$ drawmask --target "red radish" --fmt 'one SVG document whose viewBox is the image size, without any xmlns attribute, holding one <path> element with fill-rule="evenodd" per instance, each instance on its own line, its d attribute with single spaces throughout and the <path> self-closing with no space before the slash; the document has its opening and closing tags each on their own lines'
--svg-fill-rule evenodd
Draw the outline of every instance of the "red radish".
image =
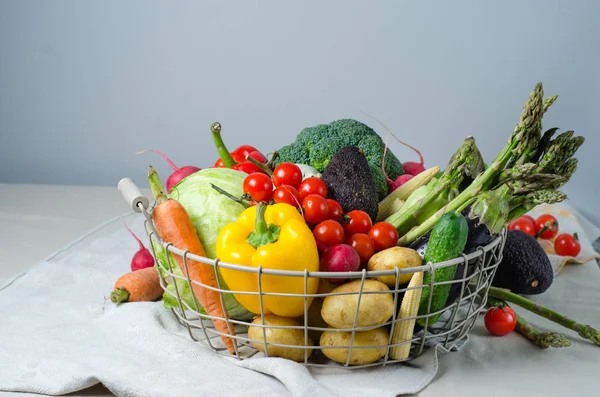
<svg viewBox="0 0 600 397">
<path fill-rule="evenodd" d="M 399 176 L 398 176 L 395 181 L 394 181 L 389 185 L 389 189 L 388 193 L 390 193 L 414 177 L 413 175 L 409 174 L 404 174 Z"/>
<path fill-rule="evenodd" d="M 320 271 L 327 272 L 353 272 L 359 269 L 361 260 L 359 255 L 355 249 L 347 244 L 339 244 L 329 247 L 323 254 L 320 263 Z M 331 278 L 327 280 L 334 284 L 341 284 L 347 280 L 343 278 Z"/>
<path fill-rule="evenodd" d="M 131 261 L 131 270 L 134 271 L 154 266 L 155 262 L 153 257 L 149 250 L 144 246 L 142 242 L 131 230 L 127 225 L 122 216 L 121 218 L 123 224 L 127 230 L 134 238 L 138 242 L 139 246 L 139 250 L 135 253 Z"/>
<path fill-rule="evenodd" d="M 188 166 L 178 167 L 165 155 L 161 152 L 155 149 L 146 149 L 138 153 L 143 153 L 149 151 L 154 152 L 162 156 L 173 170 L 174 172 L 170 175 L 166 181 L 166 185 L 167 193 L 171 193 L 172 188 L 176 185 L 182 180 L 186 177 L 196 172 L 202 170 L 195 166 Z"/>
</svg>

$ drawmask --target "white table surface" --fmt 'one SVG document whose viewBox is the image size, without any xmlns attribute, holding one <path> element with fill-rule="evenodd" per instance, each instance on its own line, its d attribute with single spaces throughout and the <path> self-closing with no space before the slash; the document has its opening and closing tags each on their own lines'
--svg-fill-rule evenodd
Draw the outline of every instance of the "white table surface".
<svg viewBox="0 0 600 397">
<path fill-rule="evenodd" d="M 581 396 L 598 396 L 600 365 L 600 348 L 578 337 L 575 333 L 521 310 L 521 313 L 540 328 L 562 332 L 570 338 L 572 346 L 568 348 L 542 350 L 515 333 L 502 338 L 495 338 L 488 335 L 480 319 L 471 333 L 471 340 L 462 351 L 440 356 L 440 369 L 436 378 L 418 397 L 437 396 L 565 396 L 571 393 Z M 0 280 L 22 272 L 102 222 L 129 211 L 128 207 L 117 192 L 116 187 L 98 187 L 0 184 Z M 600 270 L 594 261 L 583 265 L 569 266 L 559 276 L 549 291 L 539 298 L 539 302 L 600 329 Z M 113 395 L 100 385 L 70 396 L 108 396 Z M 0 393 L 1 396 L 38 396 L 30 393 Z"/>
</svg>

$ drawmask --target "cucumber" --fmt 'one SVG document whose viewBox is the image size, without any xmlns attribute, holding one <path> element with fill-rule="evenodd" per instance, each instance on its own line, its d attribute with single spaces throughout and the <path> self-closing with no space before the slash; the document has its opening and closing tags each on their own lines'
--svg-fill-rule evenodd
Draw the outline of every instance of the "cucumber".
<svg viewBox="0 0 600 397">
<path fill-rule="evenodd" d="M 469 232 L 468 224 L 465 217 L 462 214 L 454 212 L 447 212 L 440 218 L 432 229 L 430 237 L 425 253 L 423 263 L 437 263 L 453 259 L 462 254 L 465 248 Z M 443 309 L 448 298 L 452 284 L 434 285 L 431 300 L 431 304 L 429 313 L 433 313 Z M 431 282 L 431 273 L 425 272 L 423 282 L 423 290 L 420 301 L 418 314 L 423 315 L 428 314 L 427 309 L 430 296 L 430 287 L 424 287 Z M 449 281 L 453 280 L 458 266 L 454 265 L 434 270 L 434 283 Z M 429 316 L 428 325 L 435 323 L 442 313 Z M 424 327 L 426 318 L 418 318 L 417 323 Z"/>
</svg>

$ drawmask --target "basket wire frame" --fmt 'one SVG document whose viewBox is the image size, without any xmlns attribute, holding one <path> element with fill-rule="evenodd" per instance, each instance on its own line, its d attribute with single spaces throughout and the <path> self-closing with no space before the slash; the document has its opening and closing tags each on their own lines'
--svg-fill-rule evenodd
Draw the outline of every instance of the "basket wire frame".
<svg viewBox="0 0 600 397">
<path fill-rule="evenodd" d="M 186 328 L 191 339 L 222 355 L 244 359 L 248 359 L 260 352 L 259 345 L 265 356 L 269 357 L 269 347 L 282 347 L 292 349 L 304 349 L 303 365 L 316 367 L 337 365 L 352 369 L 387 365 L 411 360 L 421 355 L 428 348 L 438 345 L 450 350 L 469 333 L 487 302 L 487 292 L 500 262 L 506 234 L 505 229 L 490 243 L 484 247 L 479 247 L 473 253 L 440 263 L 426 263 L 419 267 L 378 271 L 361 271 L 344 273 L 296 271 L 256 268 L 228 263 L 199 256 L 178 248 L 171 243 L 161 240 L 153 225 L 151 213 L 139 203 L 141 211 L 145 217 L 145 228 L 154 257 L 158 258 L 154 242 L 163 249 L 166 265 L 158 263 L 161 287 L 177 301 L 177 306 L 171 309 L 180 324 Z M 227 315 L 223 318 L 209 315 L 200 308 L 197 300 L 193 299 L 193 308 L 183 299 L 176 279 L 186 283 L 193 297 L 192 284 L 218 292 L 223 313 L 227 313 L 224 294 L 249 294 L 258 296 L 261 322 L 244 321 L 231 318 Z M 356 310 L 351 328 L 337 329 L 309 325 L 309 299 L 321 299 L 337 295 L 356 295 Z M 431 312 L 432 296 L 430 292 L 425 314 L 398 319 L 399 304 L 404 293 L 410 289 L 429 288 L 431 292 L 435 286 L 460 283 L 460 291 L 456 300 L 439 311 Z M 233 291 L 222 288 L 219 277 L 215 277 L 217 288 L 190 279 L 188 269 L 189 261 L 212 267 L 215 274 L 219 274 L 219 267 L 257 275 L 257 291 Z M 297 319 L 303 324 L 299 326 L 278 326 L 265 324 L 264 296 L 299 297 L 304 298 L 304 314 Z M 392 294 L 394 306 L 392 317 L 382 324 L 357 327 L 360 303 L 366 294 Z M 308 289 L 308 279 L 313 278 L 323 279 L 340 277 L 360 281 L 360 287 L 357 292 L 319 293 L 309 294 Z M 263 290 L 263 278 L 265 276 L 302 277 L 304 281 L 303 294 L 276 293 Z M 382 346 L 355 346 L 356 333 L 386 326 L 389 335 L 387 344 Z M 303 331 L 304 345 L 300 346 L 269 342 L 267 336 L 270 329 L 294 329 Z M 320 346 L 317 338 L 309 343 L 311 332 L 333 331 L 350 333 L 350 344 L 345 346 Z M 421 330 L 416 329 L 411 339 L 392 344 L 392 339 L 395 329 L 401 321 L 423 318 L 425 322 Z M 351 365 L 353 349 L 385 349 L 384 356 L 372 364 Z M 387 291 L 368 291 L 363 289 L 365 281 L 380 276 L 395 276 L 395 285 Z M 424 272 L 430 274 L 430 281 L 420 286 L 410 288 L 399 284 L 400 275 Z M 456 266 L 463 263 L 462 274 L 450 281 L 435 282 L 435 270 L 449 266 Z M 323 349 L 348 349 L 345 363 L 336 363 L 317 353 Z M 410 354 L 406 359 L 396 360 L 389 357 L 390 348 L 411 343 Z M 249 325 L 263 329 L 261 340 L 249 339 L 247 332 Z M 230 335 L 217 331 L 212 325 L 213 320 L 225 321 Z M 233 342 L 234 352 L 230 354 L 221 340 L 221 336 L 231 338 Z M 177 263 L 173 263 L 171 256 L 183 257 L 183 268 L 181 274 L 176 272 Z M 435 324 L 429 324 L 430 317 L 443 313 Z M 166 287 L 173 285 L 174 293 Z"/>
</svg>

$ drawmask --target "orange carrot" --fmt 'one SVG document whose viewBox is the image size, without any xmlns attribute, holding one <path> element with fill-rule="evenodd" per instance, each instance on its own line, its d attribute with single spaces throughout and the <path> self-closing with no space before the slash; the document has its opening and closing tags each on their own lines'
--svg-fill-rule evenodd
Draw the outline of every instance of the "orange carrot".
<svg viewBox="0 0 600 397">
<path fill-rule="evenodd" d="M 178 248 L 200 256 L 206 256 L 205 251 L 198 237 L 194 227 L 185 208 L 176 199 L 168 199 L 165 195 L 155 170 L 150 166 L 149 177 L 150 185 L 157 203 L 153 211 L 153 219 L 155 228 L 161 239 L 172 244 Z M 213 269 L 208 265 L 191 260 L 187 260 L 187 272 L 182 256 L 173 254 L 175 259 L 184 275 L 201 284 L 215 288 L 219 288 Z M 225 319 L 228 314 L 222 308 L 219 292 L 205 288 L 195 283 L 191 283 L 194 294 L 206 312 L 211 316 Z M 226 335 L 236 335 L 232 327 L 230 331 L 226 321 L 212 319 L 215 329 L 221 333 L 221 338 L 230 353 L 235 353 L 234 340 Z"/>
<path fill-rule="evenodd" d="M 110 295 L 111 301 L 115 303 L 130 302 L 155 301 L 161 297 L 163 292 L 157 270 L 153 267 L 148 267 L 143 269 L 132 271 L 121 276 L 116 282 L 113 290 Z"/>
</svg>

